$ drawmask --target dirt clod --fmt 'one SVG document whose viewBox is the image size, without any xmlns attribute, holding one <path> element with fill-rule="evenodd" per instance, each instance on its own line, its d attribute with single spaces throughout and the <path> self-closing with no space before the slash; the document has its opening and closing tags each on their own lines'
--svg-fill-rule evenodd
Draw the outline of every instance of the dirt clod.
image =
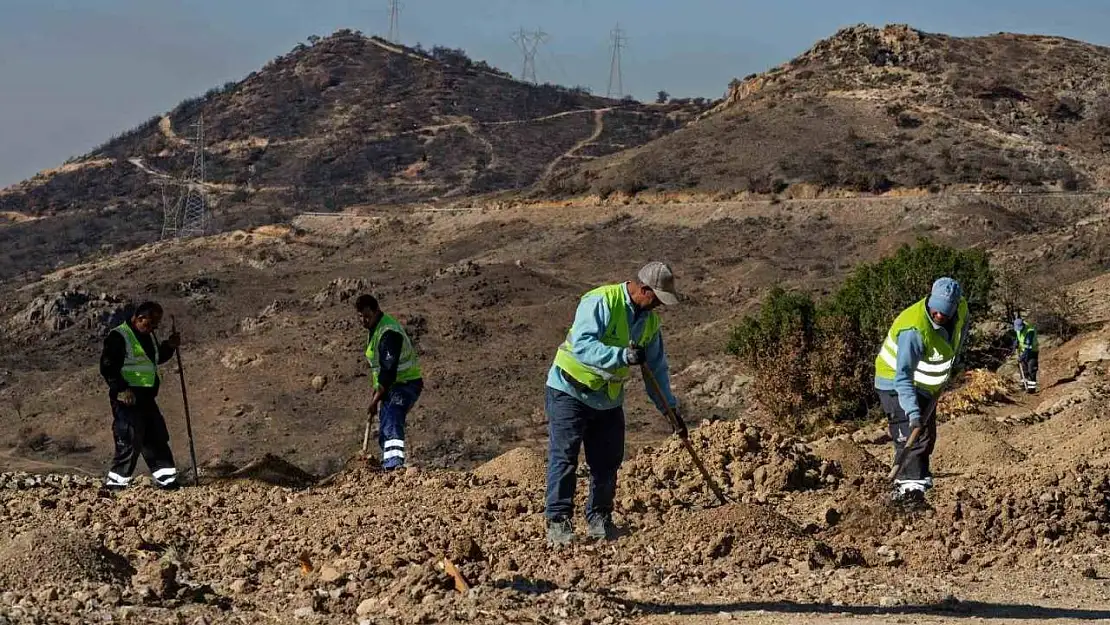
<svg viewBox="0 0 1110 625">
<path fill-rule="evenodd" d="M 121 583 L 132 575 L 133 569 L 126 559 L 111 551 L 88 533 L 80 530 L 55 527 L 42 527 L 24 532 L 0 546 L 0 587 L 19 590 L 29 590 L 40 589 L 45 586 L 76 586 L 86 583 Z"/>
</svg>

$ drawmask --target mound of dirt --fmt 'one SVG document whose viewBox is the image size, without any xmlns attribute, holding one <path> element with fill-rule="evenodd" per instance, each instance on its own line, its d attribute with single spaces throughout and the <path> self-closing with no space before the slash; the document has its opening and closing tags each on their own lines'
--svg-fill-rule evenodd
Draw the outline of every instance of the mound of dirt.
<svg viewBox="0 0 1110 625">
<path fill-rule="evenodd" d="M 498 456 L 473 470 L 474 474 L 482 478 L 502 480 L 523 487 L 543 488 L 546 479 L 545 470 L 546 464 L 544 458 L 534 451 L 523 447 L 516 448 Z"/>
<path fill-rule="evenodd" d="M 294 488 L 299 488 L 311 486 L 317 482 L 317 478 L 311 474 L 280 457 L 272 454 L 266 454 L 261 458 L 233 471 L 228 471 L 223 477 L 227 479 L 238 479 L 258 481 L 271 485 Z"/>
<path fill-rule="evenodd" d="M 690 442 L 707 469 L 730 498 L 743 501 L 764 499 L 767 494 L 814 489 L 837 484 L 841 477 L 835 464 L 815 457 L 808 446 L 798 440 L 738 421 L 719 421 L 700 426 L 690 432 Z M 679 440 L 672 437 L 660 449 L 646 447 L 621 470 L 621 492 L 640 494 L 640 505 L 669 507 L 674 498 L 699 493 L 701 497 L 712 497 L 704 486 L 702 478 Z"/>
<path fill-rule="evenodd" d="M 884 475 L 886 468 L 882 461 L 864 449 L 860 445 L 849 439 L 837 439 L 829 442 L 815 450 L 816 454 L 824 460 L 837 463 L 844 478 L 849 479 L 868 479 Z"/>
<path fill-rule="evenodd" d="M 742 504 L 730 504 L 725 506 L 697 511 L 674 518 L 665 527 L 646 533 L 643 539 L 659 551 L 674 557 L 673 562 L 659 562 L 659 566 L 671 571 L 677 571 L 689 566 L 718 565 L 726 569 L 750 569 L 776 562 L 787 563 L 800 568 L 819 568 L 835 562 L 834 552 L 830 547 L 808 536 L 794 523 L 766 506 Z M 706 538 L 691 545 L 688 536 L 702 536 Z"/>
<path fill-rule="evenodd" d="M 1035 479 L 994 476 L 984 477 L 974 488 L 960 493 L 956 515 L 962 520 L 966 529 L 961 538 L 972 544 L 1015 549 L 1068 545 L 1076 552 L 1100 548 L 1105 534 L 1110 531 L 1110 476 L 1105 467 L 1094 467 L 1080 461 L 1072 470 Z"/>
<path fill-rule="evenodd" d="M 101 543 L 83 531 L 50 526 L 31 530 L 17 536 L 0 547 L 0 588 L 38 590 L 48 586 L 74 586 L 86 583 L 125 583 L 135 571 L 125 558 L 112 552 Z"/>
<path fill-rule="evenodd" d="M 933 459 L 934 463 L 944 470 L 962 470 L 972 467 L 985 465 L 996 466 L 1011 466 L 1024 461 L 1026 456 L 1006 442 L 1001 426 L 992 420 L 984 418 L 974 418 L 961 421 L 939 432 Z"/>
<path fill-rule="evenodd" d="M 328 304 L 344 303 L 355 297 L 361 292 L 367 288 L 367 284 L 365 280 L 357 278 L 353 279 L 345 278 L 339 278 L 333 280 L 322 290 L 315 294 L 313 298 L 313 303 L 320 306 Z"/>
</svg>

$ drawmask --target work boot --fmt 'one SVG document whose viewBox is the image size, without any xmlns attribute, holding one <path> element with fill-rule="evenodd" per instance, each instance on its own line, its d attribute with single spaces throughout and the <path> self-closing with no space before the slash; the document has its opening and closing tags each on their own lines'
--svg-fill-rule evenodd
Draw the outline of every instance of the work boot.
<svg viewBox="0 0 1110 625">
<path fill-rule="evenodd" d="M 917 489 L 903 490 L 896 486 L 891 496 L 891 500 L 893 504 L 907 511 L 919 510 L 926 507 L 925 491 Z"/>
<path fill-rule="evenodd" d="M 573 525 L 568 518 L 562 517 L 547 521 L 547 542 L 549 546 L 556 548 L 560 548 L 568 545 L 575 540 Z"/>
<path fill-rule="evenodd" d="M 617 529 L 612 520 L 610 514 L 600 514 L 592 516 L 588 521 L 588 534 L 589 538 L 597 540 L 614 540 L 617 536 Z"/>
</svg>

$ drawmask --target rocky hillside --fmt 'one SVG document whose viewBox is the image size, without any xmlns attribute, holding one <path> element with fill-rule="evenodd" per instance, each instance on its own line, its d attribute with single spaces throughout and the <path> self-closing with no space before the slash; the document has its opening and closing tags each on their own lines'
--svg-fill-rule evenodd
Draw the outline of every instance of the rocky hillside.
<svg viewBox="0 0 1110 625">
<path fill-rule="evenodd" d="M 547 181 L 542 190 L 566 194 L 628 192 L 658 189 L 716 192 L 777 192 L 800 193 L 833 189 L 874 192 L 899 187 L 930 189 L 967 185 L 1034 190 L 1048 188 L 1069 190 L 1110 187 L 1105 152 L 1110 142 L 1110 49 L 1062 38 L 1006 34 L 969 38 L 924 33 L 905 26 L 858 26 L 842 30 L 785 65 L 732 82 L 724 102 L 694 124 L 652 143 L 583 165 L 580 170 Z"/>
<path fill-rule="evenodd" d="M 104 246 L 128 246 L 155 239 L 160 231 L 162 198 L 159 183 L 187 172 L 192 164 L 194 124 L 203 117 L 208 189 L 216 206 L 216 223 L 223 228 L 234 228 L 305 210 L 329 210 L 355 203 L 396 203 L 449 199 L 524 187 L 573 163 L 639 145 L 673 130 L 705 108 L 696 104 L 646 105 L 591 96 L 586 90 L 523 83 L 456 50 L 436 48 L 429 52 L 401 47 L 345 30 L 297 49 L 238 82 L 229 83 L 150 120 L 81 157 L 0 192 L 0 247 L 8 254 L 0 264 L 0 279 L 54 260 L 84 257 Z"/>
</svg>

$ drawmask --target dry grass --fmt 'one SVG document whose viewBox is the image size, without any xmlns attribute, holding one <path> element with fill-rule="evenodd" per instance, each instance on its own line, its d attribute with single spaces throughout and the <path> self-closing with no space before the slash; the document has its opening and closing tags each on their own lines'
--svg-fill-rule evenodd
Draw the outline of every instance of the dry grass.
<svg viewBox="0 0 1110 625">
<path fill-rule="evenodd" d="M 976 369 L 965 372 L 958 382 L 959 386 L 954 390 L 941 395 L 938 405 L 938 413 L 942 414 L 949 418 L 982 413 L 985 407 L 1000 403 L 1007 397 L 1008 387 L 1004 379 L 994 372 L 981 369 Z"/>
</svg>

